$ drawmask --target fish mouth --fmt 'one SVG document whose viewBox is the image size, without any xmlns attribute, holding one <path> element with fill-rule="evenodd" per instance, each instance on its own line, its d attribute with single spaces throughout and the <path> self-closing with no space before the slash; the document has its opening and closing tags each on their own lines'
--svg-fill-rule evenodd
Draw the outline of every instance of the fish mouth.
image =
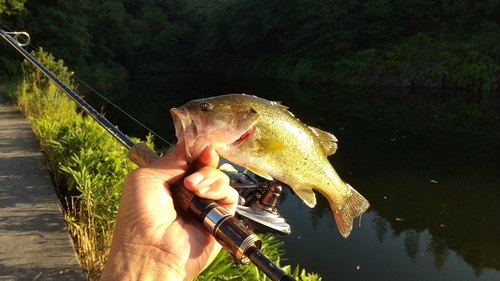
<svg viewBox="0 0 500 281">
<path fill-rule="evenodd" d="M 184 143 L 186 154 L 186 161 L 191 164 L 195 157 L 189 148 L 193 145 L 193 143 L 196 139 L 197 132 L 196 127 L 187 111 L 183 108 L 177 109 L 179 108 L 172 108 L 170 111 L 173 121 L 175 129 L 175 133 L 177 138 L 177 145 L 184 139 Z"/>
<path fill-rule="evenodd" d="M 173 121 L 175 129 L 176 136 L 178 140 L 179 143 L 183 136 L 184 137 L 185 133 L 187 133 L 189 128 L 192 123 L 192 121 L 187 112 L 183 109 L 172 108 L 170 111 Z M 196 128 L 194 127 L 196 126 L 191 126 L 192 127 Z"/>
</svg>

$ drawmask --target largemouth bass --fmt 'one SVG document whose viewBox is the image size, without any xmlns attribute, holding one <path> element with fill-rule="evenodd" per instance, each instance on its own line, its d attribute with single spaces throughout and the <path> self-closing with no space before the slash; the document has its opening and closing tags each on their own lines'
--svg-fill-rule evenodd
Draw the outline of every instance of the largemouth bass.
<svg viewBox="0 0 500 281">
<path fill-rule="evenodd" d="M 301 199 L 311 208 L 316 205 L 316 198 L 313 189 L 318 191 L 326 197 L 332 210 L 338 229 L 342 236 L 347 237 L 352 229 L 354 217 L 360 216 L 370 206 L 366 199 L 348 184 L 342 181 L 326 157 L 337 150 L 337 139 L 330 133 L 306 125 L 301 122 L 279 102 L 269 101 L 255 96 L 240 94 L 230 94 L 191 101 L 180 107 L 171 109 L 178 141 L 185 139 L 188 161 L 196 159 L 206 146 L 212 145 L 220 156 L 269 180 L 276 179 L 290 186 Z"/>
</svg>

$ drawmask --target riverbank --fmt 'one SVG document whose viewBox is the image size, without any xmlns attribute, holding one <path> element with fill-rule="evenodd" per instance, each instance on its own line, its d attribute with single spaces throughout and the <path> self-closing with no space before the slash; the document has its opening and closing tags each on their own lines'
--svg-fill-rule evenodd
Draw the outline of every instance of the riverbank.
<svg viewBox="0 0 500 281">
<path fill-rule="evenodd" d="M 71 238 L 66 230 L 61 208 L 59 204 L 49 175 L 46 169 L 42 154 L 30 123 L 3 95 L 0 89 L 0 246 L 0 279 L 5 280 L 35 279 L 54 280 L 85 280 L 75 252 Z"/>
</svg>

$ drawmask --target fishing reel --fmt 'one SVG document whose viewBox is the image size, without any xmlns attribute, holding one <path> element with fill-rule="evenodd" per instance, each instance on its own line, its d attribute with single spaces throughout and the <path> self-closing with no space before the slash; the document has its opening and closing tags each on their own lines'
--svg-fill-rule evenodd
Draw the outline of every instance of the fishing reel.
<svg viewBox="0 0 500 281">
<path fill-rule="evenodd" d="M 221 170 L 230 176 L 230 185 L 237 190 L 240 196 L 236 212 L 236 217 L 240 219 L 246 226 L 256 232 L 265 233 L 272 233 L 284 236 L 291 234 L 291 228 L 289 223 L 280 213 L 276 206 L 279 198 L 283 190 L 283 183 L 279 181 L 270 181 L 266 180 L 260 181 L 254 181 L 247 175 L 238 171 L 231 165 L 227 163 L 221 166 Z"/>
</svg>

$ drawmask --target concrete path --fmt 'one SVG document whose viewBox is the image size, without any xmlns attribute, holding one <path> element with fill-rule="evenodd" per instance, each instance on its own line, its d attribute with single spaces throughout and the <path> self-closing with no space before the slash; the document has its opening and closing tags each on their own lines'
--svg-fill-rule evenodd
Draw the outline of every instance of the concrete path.
<svg viewBox="0 0 500 281">
<path fill-rule="evenodd" d="M 16 108 L 0 93 L 0 280 L 84 280 L 82 272 L 69 234 L 64 230 L 65 224 L 60 206 L 56 197 L 53 185 L 47 170 L 37 141 L 30 124 Z"/>
</svg>

